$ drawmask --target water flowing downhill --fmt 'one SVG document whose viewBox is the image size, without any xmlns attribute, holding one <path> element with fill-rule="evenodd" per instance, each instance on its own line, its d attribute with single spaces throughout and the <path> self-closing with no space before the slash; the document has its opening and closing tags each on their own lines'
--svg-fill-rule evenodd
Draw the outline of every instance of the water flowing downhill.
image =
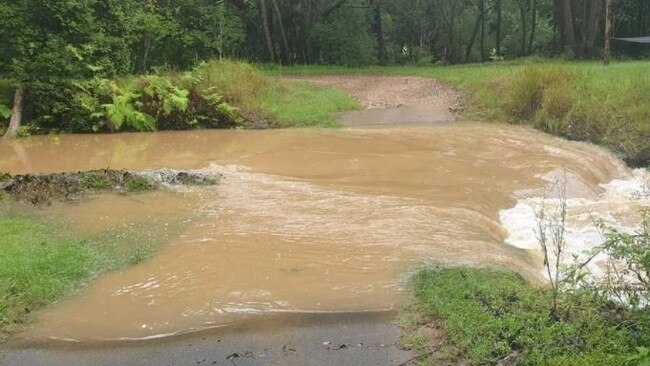
<svg viewBox="0 0 650 366">
<path fill-rule="evenodd" d="M 77 231 L 93 232 L 120 227 L 136 220 L 183 218 L 189 222 L 181 232 L 165 235 L 165 245 L 150 261 L 100 277 L 88 289 L 39 313 L 36 325 L 19 336 L 35 342 L 51 339 L 84 341 L 151 338 L 229 324 L 267 313 L 368 311 L 394 308 L 403 299 L 408 275 L 425 264 L 499 265 L 511 268 L 532 279 L 540 279 L 541 261 L 534 242 L 535 208 L 556 178 L 565 177 L 569 208 L 569 244 L 574 252 L 598 243 L 590 219 L 599 217 L 624 229 L 637 224 L 636 210 L 649 205 L 646 172 L 629 170 L 619 159 L 592 145 L 566 141 L 521 127 L 466 123 L 407 128 L 362 130 L 212 131 L 138 134 L 37 137 L 20 142 L 0 142 L 0 171 L 19 173 L 67 171 L 106 167 L 139 170 L 158 168 L 198 169 L 223 173 L 224 181 L 216 187 L 185 188 L 130 197 L 104 196 L 74 204 L 56 204 L 40 213 L 67 220 Z"/>
</svg>

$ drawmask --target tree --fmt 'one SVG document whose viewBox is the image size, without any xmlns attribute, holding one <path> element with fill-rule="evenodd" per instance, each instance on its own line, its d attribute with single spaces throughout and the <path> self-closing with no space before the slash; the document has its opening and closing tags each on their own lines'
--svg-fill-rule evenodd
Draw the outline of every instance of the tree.
<svg viewBox="0 0 650 366">
<path fill-rule="evenodd" d="M 584 58 L 594 57 L 597 35 L 600 34 L 600 23 L 603 8 L 602 4 L 602 0 L 555 0 L 555 16 L 559 34 L 558 40 L 561 52 L 567 52 L 571 53 L 577 57 Z"/>
<path fill-rule="evenodd" d="M 258 7 L 265 39 L 268 53 L 269 61 L 271 62 L 275 62 L 275 53 L 269 25 L 267 7 L 265 0 L 258 0 Z"/>
<path fill-rule="evenodd" d="M 605 41 L 604 52 L 604 60 L 605 66 L 609 64 L 611 56 L 611 42 L 613 27 L 613 0 L 606 0 L 606 19 L 605 38 L 604 43 Z"/>
<path fill-rule="evenodd" d="M 13 106 L 9 126 L 5 134 L 5 137 L 12 137 L 16 135 L 20 128 L 22 123 L 23 103 L 25 88 L 24 84 L 20 84 L 17 88 L 13 102 Z"/>
</svg>

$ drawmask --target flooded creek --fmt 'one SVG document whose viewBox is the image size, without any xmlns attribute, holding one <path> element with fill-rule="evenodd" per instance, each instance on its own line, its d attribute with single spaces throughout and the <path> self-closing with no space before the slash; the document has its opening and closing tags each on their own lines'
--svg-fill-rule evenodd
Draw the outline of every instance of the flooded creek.
<svg viewBox="0 0 650 366">
<path fill-rule="evenodd" d="M 557 176 L 565 177 L 572 237 L 577 248 L 589 245 L 591 239 L 586 212 L 626 227 L 636 224 L 634 212 L 648 205 L 647 197 L 639 196 L 648 180 L 646 173 L 630 171 L 622 162 L 603 150 L 587 144 L 569 142 L 528 129 L 511 126 L 471 124 L 451 124 L 432 127 L 360 130 L 202 131 L 107 135 L 72 135 L 33 138 L 15 142 L 0 141 L 0 170 L 15 174 L 56 172 L 106 168 L 140 170 L 159 168 L 197 169 L 221 173 L 225 179 L 216 187 L 186 187 L 139 196 L 103 196 L 73 204 L 57 203 L 39 213 L 69 223 L 73 232 L 90 234 L 140 221 L 188 221 L 181 232 L 166 236 L 160 249 L 150 261 L 100 277 L 86 290 L 39 313 L 36 324 L 18 337 L 35 341 L 50 339 L 85 341 L 152 338 L 238 322 L 262 314 L 277 312 L 337 312 L 393 309 L 405 298 L 408 275 L 426 264 L 498 265 L 511 268 L 534 280 L 540 279 L 541 261 L 535 247 L 531 209 Z"/>
</svg>

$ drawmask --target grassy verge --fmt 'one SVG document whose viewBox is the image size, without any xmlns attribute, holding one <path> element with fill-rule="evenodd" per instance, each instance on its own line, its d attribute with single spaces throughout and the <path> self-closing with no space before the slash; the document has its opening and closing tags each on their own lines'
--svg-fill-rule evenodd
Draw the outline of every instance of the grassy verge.
<svg viewBox="0 0 650 366">
<path fill-rule="evenodd" d="M 5 213 L 0 213 L 0 339 L 17 330 L 30 319 L 31 313 L 79 289 L 103 272 L 124 266 L 138 263 L 146 259 L 160 238 L 146 234 L 154 231 L 144 229 L 127 233 L 109 232 L 96 236 L 85 238 L 70 238 L 65 236 L 54 226 L 36 219 L 12 216 Z M 123 245 L 126 241 L 131 244 Z"/>
<path fill-rule="evenodd" d="M 275 127 L 338 127 L 339 125 L 334 116 L 336 112 L 358 109 L 360 104 L 345 93 L 332 87 L 315 85 L 303 82 L 289 82 L 284 85 L 282 93 L 266 96 L 261 103 L 261 108 L 267 113 L 275 117 Z"/>
<path fill-rule="evenodd" d="M 589 141 L 611 148 L 633 165 L 647 166 L 650 161 L 650 75 L 647 71 L 650 66 L 649 61 L 625 62 L 615 63 L 607 67 L 595 62 L 568 62 L 556 60 L 529 59 L 512 62 L 441 67 L 375 67 L 354 69 L 337 67 L 300 67 L 269 68 L 268 73 L 307 74 L 322 74 L 373 73 L 432 77 L 462 89 L 466 95 L 466 118 L 502 121 L 532 125 L 536 128 L 574 140 Z"/>
<path fill-rule="evenodd" d="M 640 352 L 636 348 L 650 344 L 650 313 L 648 309 L 634 312 L 628 309 L 596 299 L 586 293 L 563 294 L 559 319 L 554 319 L 549 315 L 550 295 L 547 291 L 530 284 L 516 274 L 496 270 L 461 268 L 444 268 L 421 271 L 413 280 L 415 304 L 403 317 L 403 325 L 407 332 L 403 341 L 406 346 L 413 347 L 422 355 L 422 364 L 454 364 L 461 360 L 466 364 L 479 365 L 491 364 L 552 365 L 636 365 L 638 361 L 633 358 Z M 444 327 L 442 344 L 431 353 L 432 340 L 427 339 L 427 332 L 422 330 Z"/>
</svg>

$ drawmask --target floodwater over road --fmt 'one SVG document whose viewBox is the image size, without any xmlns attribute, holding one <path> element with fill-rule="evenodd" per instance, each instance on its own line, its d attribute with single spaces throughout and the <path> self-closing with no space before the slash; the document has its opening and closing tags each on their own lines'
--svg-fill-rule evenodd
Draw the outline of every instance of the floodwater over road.
<svg viewBox="0 0 650 366">
<path fill-rule="evenodd" d="M 395 308 L 404 298 L 408 275 L 425 264 L 502 265 L 539 280 L 541 259 L 529 240 L 534 239 L 534 205 L 556 179 L 565 179 L 569 206 L 569 238 L 576 248 L 583 248 L 592 236 L 585 216 L 603 218 L 623 227 L 636 225 L 635 211 L 649 202 L 641 194 L 647 177 L 641 172 L 631 172 L 623 163 L 603 150 L 587 144 L 569 142 L 528 129 L 511 126 L 470 124 L 445 124 L 432 127 L 360 130 L 205 131 L 104 135 L 69 135 L 0 143 L 0 170 L 15 173 L 37 173 L 106 168 L 141 170 L 157 168 L 201 169 L 224 174 L 223 182 L 215 187 L 202 187 L 128 197 L 105 196 L 73 204 L 57 204 L 42 211 L 89 232 L 113 228 L 138 220 L 188 220 L 182 231 L 164 236 L 165 243 L 151 260 L 101 277 L 86 290 L 39 313 L 36 324 L 18 337 L 35 341 L 51 339 L 84 341 L 152 338 L 238 322 L 268 313 L 369 311 Z"/>
</svg>

